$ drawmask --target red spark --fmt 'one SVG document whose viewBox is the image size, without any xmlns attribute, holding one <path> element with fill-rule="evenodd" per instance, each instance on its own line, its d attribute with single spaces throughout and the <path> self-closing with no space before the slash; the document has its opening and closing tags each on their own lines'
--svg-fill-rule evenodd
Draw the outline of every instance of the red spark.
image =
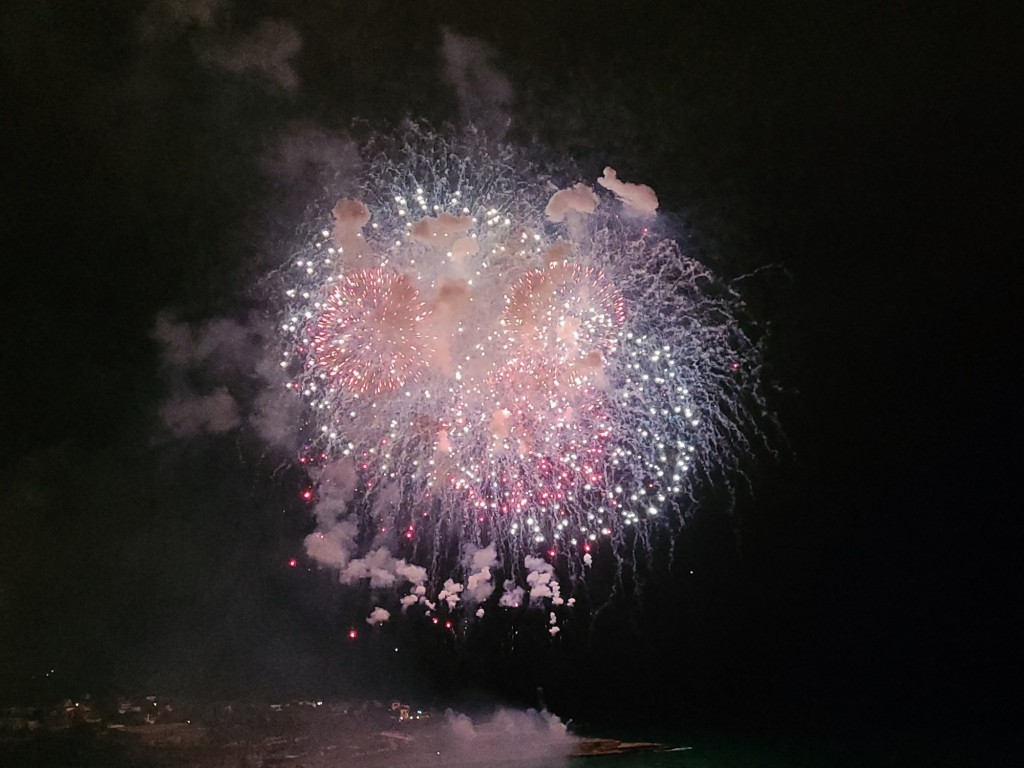
<svg viewBox="0 0 1024 768">
<path fill-rule="evenodd" d="M 378 268 L 363 271 L 343 278 L 326 300 L 320 315 L 310 330 L 314 337 L 306 366 L 324 373 L 333 381 L 358 394 L 376 394 L 393 389 L 418 375 L 422 364 L 422 352 L 417 324 L 427 313 L 414 286 L 403 276 L 386 269 Z"/>
</svg>

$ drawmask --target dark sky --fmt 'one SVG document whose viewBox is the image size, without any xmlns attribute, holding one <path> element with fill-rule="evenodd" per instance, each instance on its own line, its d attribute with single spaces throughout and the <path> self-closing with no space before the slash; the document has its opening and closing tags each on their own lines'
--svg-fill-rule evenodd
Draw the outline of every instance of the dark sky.
<svg viewBox="0 0 1024 768">
<path fill-rule="evenodd" d="M 1010 721 L 1002 702 L 1020 681 L 1021 416 L 1019 403 L 1022 177 L 1020 12 L 945 3 L 639 3 L 259 2 L 14 2 L 0 10 L 2 335 L 0 352 L 0 689 L 33 692 L 160 686 L 171 690 L 271 691 L 329 680 L 338 692 L 379 679 L 429 697 L 473 689 L 525 703 L 543 683 L 553 706 L 575 714 L 586 700 L 660 706 L 727 719 L 1000 726 Z M 305 208 L 317 195 L 317 162 L 343 154 L 356 119 L 385 132 L 406 116 L 456 124 L 472 109 L 445 78 L 441 49 L 443 26 L 488 44 L 513 91 L 507 139 L 573 159 L 582 168 L 620 167 L 657 190 L 664 210 L 685 227 L 701 257 L 732 278 L 768 266 L 741 286 L 756 317 L 770 326 L 766 364 L 781 432 L 770 436 L 776 454 L 750 457 L 753 493 L 728 514 L 711 501 L 678 542 L 699 578 L 676 573 L 632 605 L 612 606 L 578 642 L 510 649 L 496 636 L 453 648 L 428 633 L 398 626 L 382 639 L 344 644 L 339 630 L 367 612 L 360 596 L 342 596 L 328 575 L 286 569 L 311 521 L 295 497 L 305 478 L 287 461 L 240 435 L 179 443 L 161 433 L 158 412 L 171 384 L 151 332 L 161 311 L 192 321 L 246 316 L 257 279 L 293 245 Z M 384 659 L 393 640 L 409 652 Z"/>
</svg>

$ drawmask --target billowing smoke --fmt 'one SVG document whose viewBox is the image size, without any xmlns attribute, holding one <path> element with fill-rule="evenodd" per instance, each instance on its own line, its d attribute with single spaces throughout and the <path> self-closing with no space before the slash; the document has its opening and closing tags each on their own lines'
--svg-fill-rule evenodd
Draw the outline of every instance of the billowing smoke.
<svg viewBox="0 0 1024 768">
<path fill-rule="evenodd" d="M 644 216 L 654 216 L 659 204 L 657 197 L 653 189 L 646 185 L 620 181 L 614 168 L 606 167 L 602 176 L 596 182 L 614 194 L 623 204 L 628 211 Z"/>
<path fill-rule="evenodd" d="M 564 724 L 555 716 L 545 711 L 498 708 L 494 713 L 473 716 L 449 710 L 441 717 L 378 733 L 380 748 L 358 756 L 358 764 L 373 768 L 438 765 L 486 768 L 513 765 L 519 768 L 553 768 L 567 765 L 586 742 L 570 734 Z"/>
<path fill-rule="evenodd" d="M 565 725 L 557 716 L 545 711 L 499 708 L 489 717 L 480 717 L 475 720 L 466 715 L 449 710 L 446 715 L 451 737 L 448 741 L 449 748 L 454 752 L 453 759 L 463 759 L 469 753 L 478 755 L 480 759 L 486 761 L 488 755 L 497 760 L 507 759 L 507 755 L 515 755 L 517 760 L 529 761 L 539 759 L 557 761 L 570 755 L 580 740 L 570 734 Z"/>
</svg>

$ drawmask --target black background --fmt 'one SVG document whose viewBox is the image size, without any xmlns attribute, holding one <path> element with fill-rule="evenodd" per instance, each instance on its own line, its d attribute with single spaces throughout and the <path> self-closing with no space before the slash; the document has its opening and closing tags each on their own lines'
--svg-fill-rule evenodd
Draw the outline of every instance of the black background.
<svg viewBox="0 0 1024 768">
<path fill-rule="evenodd" d="M 1020 13 L 951 3 L 364 3 L 262 2 L 233 9 L 229 27 L 244 30 L 264 18 L 287 19 L 303 37 L 294 91 L 204 65 L 196 55 L 204 31 L 185 27 L 158 44 L 140 43 L 136 3 L 9 2 L 0 13 L 2 41 L 0 430 L 0 687 L 12 697 L 151 687 L 200 695 L 260 695 L 319 686 L 338 693 L 384 688 L 434 701 L 488 697 L 535 706 L 538 685 L 556 712 L 593 720 L 662 717 L 805 727 L 865 722 L 887 728 L 1009 733 L 1020 680 L 1020 342 L 1021 252 Z M 368 598 L 341 594 L 330 575 L 286 568 L 310 522 L 297 497 L 303 475 L 237 435 L 182 444 L 159 437 L 157 411 L 166 391 L 151 330 L 161 309 L 194 320 L 242 312 L 247 288 L 288 249 L 317 184 L 314 164 L 282 180 L 265 166 L 279 136 L 304 130 L 343 136 L 355 117 L 386 129 L 406 116 L 458 122 L 458 104 L 440 58 L 441 25 L 488 42 L 515 90 L 508 140 L 545 146 L 597 175 L 606 163 L 658 190 L 663 210 L 687 226 L 689 247 L 729 278 L 768 268 L 740 284 L 756 317 L 771 325 L 766 369 L 781 430 L 748 464 L 753 490 L 728 514 L 712 499 L 682 534 L 673 573 L 552 643 L 511 625 L 459 643 L 429 629 L 395 625 L 350 643 L 343 632 L 366 613 Z"/>
</svg>

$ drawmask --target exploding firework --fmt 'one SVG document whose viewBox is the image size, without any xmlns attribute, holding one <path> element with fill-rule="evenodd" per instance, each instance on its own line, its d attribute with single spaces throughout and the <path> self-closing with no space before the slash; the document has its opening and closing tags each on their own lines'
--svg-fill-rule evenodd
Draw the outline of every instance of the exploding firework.
<svg viewBox="0 0 1024 768">
<path fill-rule="evenodd" d="M 425 314 L 416 290 L 406 278 L 389 270 L 379 268 L 360 271 L 353 275 L 341 275 L 323 302 L 311 332 L 310 349 L 307 362 L 311 371 L 323 374 L 329 390 L 336 385 L 362 395 L 378 395 L 416 378 L 422 365 L 422 342 L 419 329 Z"/>
<path fill-rule="evenodd" d="M 656 199 L 651 188 L 621 181 L 607 168 L 595 188 L 579 183 L 561 190 L 511 148 L 491 148 L 475 137 L 449 140 L 413 128 L 401 143 L 370 148 L 363 182 L 326 201 L 312 234 L 288 269 L 283 331 L 288 386 L 307 403 L 309 437 L 303 459 L 315 469 L 318 529 L 306 540 L 309 555 L 340 570 L 342 580 L 403 589 L 402 607 L 423 604 L 428 612 L 526 604 L 564 605 L 554 563 L 573 577 L 585 573 L 594 546 L 607 542 L 613 549 L 635 531 L 683 514 L 698 479 L 733 467 L 746 446 L 746 403 L 758 401 L 757 347 L 736 319 L 741 306 L 736 294 L 671 240 L 657 236 Z"/>
</svg>

